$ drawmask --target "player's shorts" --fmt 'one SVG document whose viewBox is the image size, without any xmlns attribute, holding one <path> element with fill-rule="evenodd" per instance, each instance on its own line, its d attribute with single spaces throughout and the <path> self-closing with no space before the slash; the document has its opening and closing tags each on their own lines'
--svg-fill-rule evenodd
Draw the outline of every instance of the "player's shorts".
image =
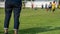
<svg viewBox="0 0 60 34">
<path fill-rule="evenodd" d="M 52 7 L 49 7 L 50 10 Z"/>
<path fill-rule="evenodd" d="M 55 7 L 54 9 L 51 10 L 54 11 L 55 11 Z"/>
<path fill-rule="evenodd" d="M 52 11 L 55 11 L 55 7 L 52 7 Z"/>
</svg>

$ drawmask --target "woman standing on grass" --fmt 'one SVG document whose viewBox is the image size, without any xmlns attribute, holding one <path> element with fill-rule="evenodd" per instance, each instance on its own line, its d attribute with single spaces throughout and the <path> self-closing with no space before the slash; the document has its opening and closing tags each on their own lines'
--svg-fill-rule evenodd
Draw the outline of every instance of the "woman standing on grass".
<svg viewBox="0 0 60 34">
<path fill-rule="evenodd" d="M 18 34 L 19 24 L 19 18 L 21 10 L 22 4 L 22 0 L 6 0 L 5 3 L 5 15 L 4 28 L 4 34 L 8 34 L 8 31 L 10 19 L 12 14 L 12 9 L 14 13 L 13 12 L 14 16 L 14 34 Z"/>
</svg>

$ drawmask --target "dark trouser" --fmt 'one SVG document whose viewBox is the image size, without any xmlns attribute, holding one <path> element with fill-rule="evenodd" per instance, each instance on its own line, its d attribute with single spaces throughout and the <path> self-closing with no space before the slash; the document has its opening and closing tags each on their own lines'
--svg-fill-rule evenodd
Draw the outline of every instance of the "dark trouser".
<svg viewBox="0 0 60 34">
<path fill-rule="evenodd" d="M 14 29 L 19 29 L 19 18 L 21 10 L 21 7 L 22 5 L 18 3 L 19 4 L 11 3 L 6 2 L 5 5 L 5 19 L 4 24 L 4 28 L 7 29 L 9 28 L 9 23 L 12 13 L 12 9 L 14 13 L 13 12 L 14 16 Z"/>
</svg>

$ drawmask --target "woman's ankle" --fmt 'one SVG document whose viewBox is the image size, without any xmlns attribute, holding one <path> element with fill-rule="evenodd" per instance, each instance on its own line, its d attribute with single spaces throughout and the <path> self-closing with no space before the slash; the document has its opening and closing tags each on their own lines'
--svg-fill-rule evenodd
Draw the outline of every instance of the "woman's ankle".
<svg viewBox="0 0 60 34">
<path fill-rule="evenodd" d="M 6 34 L 8 34 L 8 29 L 5 29 L 4 32 Z"/>
<path fill-rule="evenodd" d="M 18 34 L 18 30 L 14 30 L 14 34 Z"/>
</svg>

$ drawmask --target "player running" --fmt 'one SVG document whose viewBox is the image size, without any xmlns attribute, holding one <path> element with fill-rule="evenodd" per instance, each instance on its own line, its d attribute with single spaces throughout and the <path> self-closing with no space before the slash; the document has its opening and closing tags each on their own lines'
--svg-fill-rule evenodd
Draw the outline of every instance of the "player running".
<svg viewBox="0 0 60 34">
<path fill-rule="evenodd" d="M 54 0 L 52 4 L 52 9 L 53 13 L 54 13 L 56 6 L 56 4 Z"/>
<path fill-rule="evenodd" d="M 51 1 L 48 7 L 49 8 L 47 9 L 51 11 L 52 7 L 52 3 Z"/>
</svg>

